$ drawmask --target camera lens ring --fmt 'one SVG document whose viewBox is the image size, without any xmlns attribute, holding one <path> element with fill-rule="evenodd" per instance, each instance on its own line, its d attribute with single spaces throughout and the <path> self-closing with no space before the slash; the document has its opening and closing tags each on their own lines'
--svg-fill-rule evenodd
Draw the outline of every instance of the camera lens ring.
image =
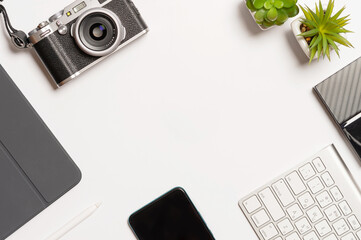
<svg viewBox="0 0 361 240">
<path fill-rule="evenodd" d="M 114 27 L 114 23 L 109 17 L 105 15 L 101 15 L 98 13 L 93 13 L 95 14 L 88 15 L 86 19 L 80 24 L 79 31 L 79 35 L 83 45 L 89 49 L 96 51 L 103 51 L 109 48 L 114 42 L 116 38 L 117 31 Z"/>
<path fill-rule="evenodd" d="M 81 50 L 89 55 L 93 56 L 100 57 L 108 55 L 116 50 L 119 46 L 121 42 L 126 37 L 126 31 L 119 18 L 116 14 L 111 11 L 107 9 L 101 8 L 94 8 L 85 12 L 79 17 L 75 23 L 72 28 L 72 35 L 75 39 L 76 43 Z M 109 46 L 103 45 L 104 50 L 98 46 L 92 46 L 96 39 L 95 38 L 93 43 L 90 36 L 85 37 L 84 31 L 88 31 L 82 25 L 86 22 L 88 17 L 92 17 L 93 16 L 104 19 L 101 24 L 105 24 L 109 27 L 114 28 L 109 32 L 113 32 L 113 36 Z M 89 35 L 92 33 L 88 33 Z"/>
</svg>

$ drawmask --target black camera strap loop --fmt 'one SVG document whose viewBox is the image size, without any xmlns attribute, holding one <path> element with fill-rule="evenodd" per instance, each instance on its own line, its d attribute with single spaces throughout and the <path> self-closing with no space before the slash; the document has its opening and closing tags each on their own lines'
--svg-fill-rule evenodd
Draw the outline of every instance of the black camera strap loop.
<svg viewBox="0 0 361 240">
<path fill-rule="evenodd" d="M 9 18 L 5 8 L 1 3 L 4 1 L 2 0 L 0 0 L 0 14 L 2 14 L 4 19 L 5 27 L 10 37 L 12 42 L 17 48 L 22 49 L 27 48 L 29 47 L 29 43 L 27 35 L 22 31 L 20 31 L 16 29 L 12 26 Z"/>
</svg>

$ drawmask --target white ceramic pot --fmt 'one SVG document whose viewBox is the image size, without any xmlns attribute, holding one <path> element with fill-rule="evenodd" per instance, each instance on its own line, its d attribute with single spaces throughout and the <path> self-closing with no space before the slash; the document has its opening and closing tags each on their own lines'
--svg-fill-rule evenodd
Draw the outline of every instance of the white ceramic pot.
<svg viewBox="0 0 361 240">
<path fill-rule="evenodd" d="M 294 35 L 300 46 L 307 57 L 310 58 L 311 52 L 308 44 L 304 37 L 298 35 L 301 34 L 301 30 L 300 28 L 302 23 L 301 22 L 302 17 L 299 17 L 291 23 L 291 27 Z M 346 34 L 342 34 L 340 35 L 346 38 Z M 340 44 L 336 43 L 335 43 L 337 47 L 340 47 Z M 332 51 L 334 50 L 330 45 L 330 51 Z M 327 6 L 326 7 L 327 9 Z"/>
<path fill-rule="evenodd" d="M 310 52 L 309 46 L 307 42 L 304 37 L 298 35 L 302 33 L 300 28 L 302 23 L 301 22 L 302 17 L 298 18 L 291 23 L 291 27 L 294 35 L 300 46 L 307 57 L 310 58 L 311 50 Z"/>
<path fill-rule="evenodd" d="M 247 0 L 244 0 L 245 4 L 245 6 L 248 10 L 255 22 L 259 27 L 260 29 L 264 31 L 264 30 L 268 30 L 276 26 L 277 25 L 274 25 L 270 27 L 265 27 L 257 23 L 255 17 L 255 12 L 252 12 L 247 6 Z"/>
</svg>

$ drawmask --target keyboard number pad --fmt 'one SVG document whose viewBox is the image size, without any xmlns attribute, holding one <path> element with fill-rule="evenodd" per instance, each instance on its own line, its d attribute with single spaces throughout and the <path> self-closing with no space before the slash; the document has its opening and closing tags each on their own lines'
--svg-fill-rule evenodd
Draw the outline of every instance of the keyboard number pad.
<svg viewBox="0 0 361 240">
<path fill-rule="evenodd" d="M 242 205 L 250 215 L 251 220 L 258 229 L 264 240 L 361 240 L 361 225 L 359 220 L 356 216 L 352 214 L 352 210 L 339 189 L 336 185 L 334 179 L 320 158 L 316 158 L 310 162 L 305 164 L 292 172 L 285 177 L 280 179 L 256 194 L 243 201 Z"/>
</svg>

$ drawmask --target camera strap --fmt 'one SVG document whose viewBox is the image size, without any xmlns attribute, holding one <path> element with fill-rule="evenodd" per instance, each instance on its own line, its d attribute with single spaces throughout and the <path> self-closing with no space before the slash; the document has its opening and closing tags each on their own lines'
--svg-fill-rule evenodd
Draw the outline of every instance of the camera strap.
<svg viewBox="0 0 361 240">
<path fill-rule="evenodd" d="M 5 8 L 2 4 L 3 0 L 0 0 L 0 14 L 2 14 L 4 19 L 5 27 L 11 39 L 11 41 L 17 48 L 22 49 L 28 48 L 30 46 L 27 35 L 22 31 L 16 29 L 12 26 L 9 18 Z"/>
</svg>

